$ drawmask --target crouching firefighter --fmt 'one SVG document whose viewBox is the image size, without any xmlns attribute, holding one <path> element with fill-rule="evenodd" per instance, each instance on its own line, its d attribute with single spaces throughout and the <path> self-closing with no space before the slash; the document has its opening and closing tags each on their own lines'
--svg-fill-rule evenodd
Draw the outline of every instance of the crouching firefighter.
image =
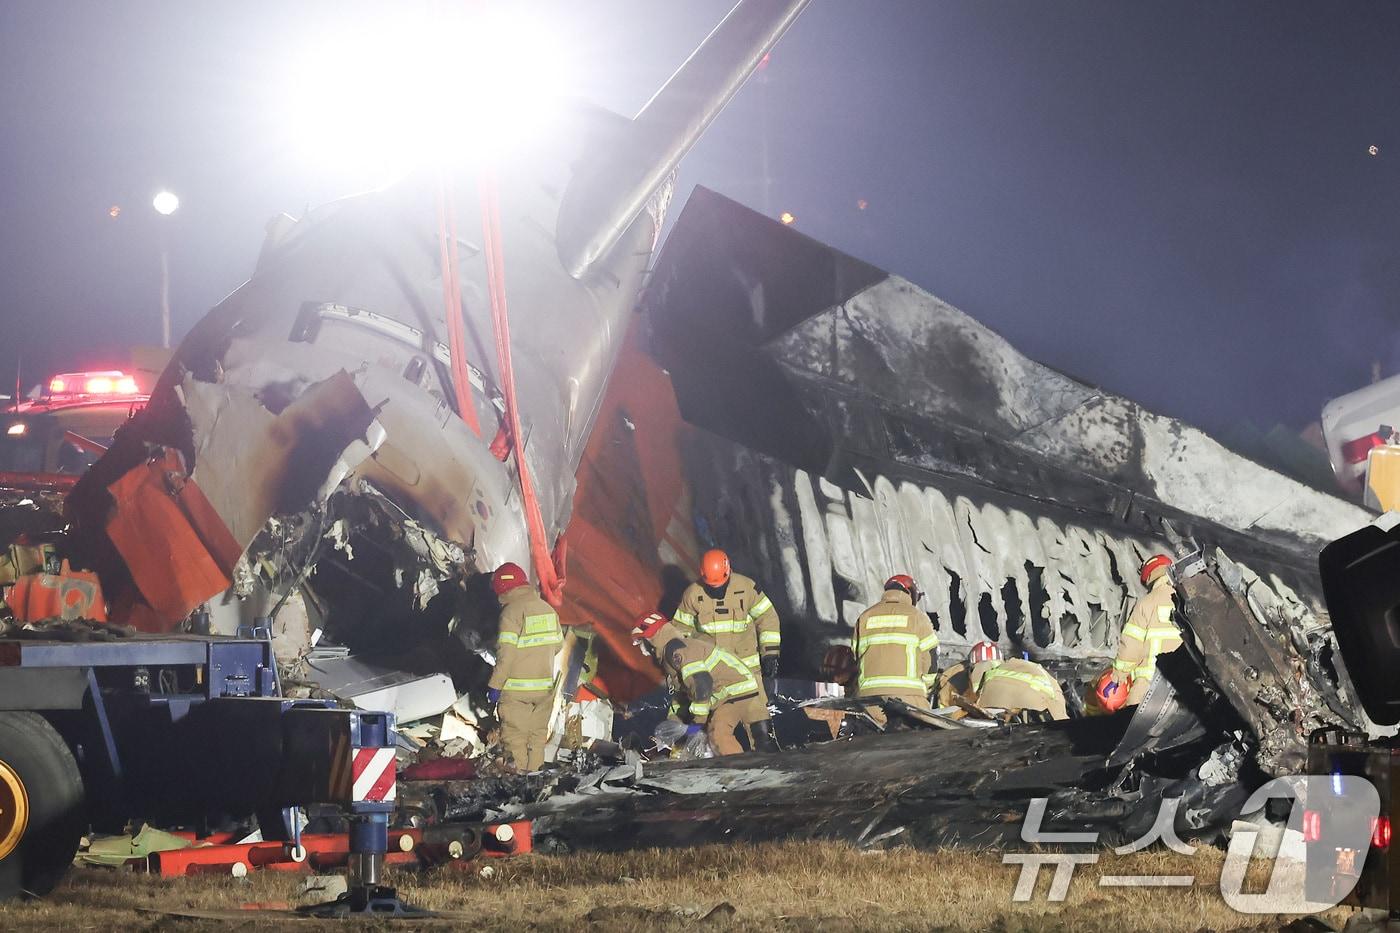
<svg viewBox="0 0 1400 933">
<path fill-rule="evenodd" d="M 518 768 L 527 771 L 540 770 L 544 761 L 556 685 L 555 659 L 563 641 L 558 615 L 530 583 L 523 569 L 514 563 L 505 563 L 493 573 L 491 583 L 501 605 L 495 670 L 488 683 L 488 701 L 496 707 L 496 714 L 501 723 L 502 742 Z"/>
<path fill-rule="evenodd" d="M 633 642 L 660 667 L 670 683 L 684 692 L 692 722 L 688 735 L 704 730 L 717 755 L 734 755 L 744 751 L 734 734 L 741 725 L 749 722 L 755 751 L 774 752 L 779 750 L 771 732 L 766 702 L 756 675 L 741 659 L 704 638 L 693 635 L 659 613 L 650 613 L 639 619 L 632 632 Z"/>
<path fill-rule="evenodd" d="M 917 605 L 922 595 L 913 578 L 905 574 L 897 574 L 887 579 L 881 600 L 860 615 L 855 628 L 853 649 L 858 665 L 856 696 L 861 699 L 885 697 L 896 698 L 917 707 L 930 709 L 928 694 L 936 676 L 938 640 L 930 619 Z M 885 721 L 884 711 L 874 704 L 868 706 L 868 713 L 882 726 Z"/>
<path fill-rule="evenodd" d="M 997 643 L 982 641 L 973 647 L 969 659 L 972 666 L 971 680 L 975 687 L 978 705 L 984 708 L 995 708 L 1015 712 L 1024 710 L 1045 711 L 1054 720 L 1065 720 L 1068 716 L 1063 691 L 1057 680 L 1040 664 L 1021 658 L 1005 658 Z"/>
</svg>

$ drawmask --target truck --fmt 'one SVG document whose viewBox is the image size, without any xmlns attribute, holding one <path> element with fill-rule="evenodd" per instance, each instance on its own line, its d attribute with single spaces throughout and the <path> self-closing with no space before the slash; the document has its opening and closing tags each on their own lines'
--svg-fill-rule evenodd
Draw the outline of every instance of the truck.
<svg viewBox="0 0 1400 933">
<path fill-rule="evenodd" d="M 44 382 L 34 398 L 14 399 L 0 416 L 0 488 L 65 490 L 75 484 L 80 476 L 110 445 L 117 429 L 145 405 L 149 397 L 132 374 L 119 370 L 57 373 Z"/>
<path fill-rule="evenodd" d="M 383 712 L 336 708 L 330 701 L 283 698 L 270 639 L 256 629 L 247 637 L 184 634 L 142 635 L 90 622 L 68 620 L 0 636 L 0 898 L 46 894 L 62 879 L 88 830 L 118 831 L 135 818 L 167 825 L 208 826 L 219 820 L 256 816 L 266 837 L 285 835 L 294 860 L 301 837 L 293 809 L 318 803 L 339 806 L 348 818 L 354 901 L 361 908 L 393 899 L 379 884 L 395 795 L 394 716 Z"/>
<path fill-rule="evenodd" d="M 1338 647 L 1361 705 L 1372 722 L 1381 727 L 1400 726 L 1400 681 L 1394 673 L 1400 669 L 1400 513 L 1388 512 L 1367 526 L 1333 541 L 1322 550 L 1319 560 L 1323 589 Z M 1311 737 L 1308 758 L 1308 774 L 1332 776 L 1337 787 L 1345 776 L 1363 776 L 1377 789 L 1381 810 L 1356 817 L 1368 820 L 1370 843 L 1364 850 L 1337 843 L 1349 827 L 1330 824 L 1351 819 L 1345 807 L 1325 806 L 1316 800 L 1305 804 L 1301 829 L 1306 849 L 1306 882 L 1308 900 L 1331 901 L 1335 892 L 1349 891 L 1347 903 L 1398 913 L 1394 895 L 1400 892 L 1400 860 L 1392 856 L 1392 806 L 1400 774 L 1400 738 L 1327 730 Z"/>
</svg>

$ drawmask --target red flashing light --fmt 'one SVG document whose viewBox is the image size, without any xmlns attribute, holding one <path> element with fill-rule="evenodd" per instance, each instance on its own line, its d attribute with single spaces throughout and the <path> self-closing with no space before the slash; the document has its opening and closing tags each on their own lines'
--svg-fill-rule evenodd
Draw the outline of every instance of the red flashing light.
<svg viewBox="0 0 1400 933">
<path fill-rule="evenodd" d="M 1353 440 L 1342 445 L 1342 454 L 1348 464 L 1358 464 L 1366 461 L 1372 449 L 1382 446 L 1386 443 L 1386 436 L 1379 431 Z"/>
<path fill-rule="evenodd" d="M 98 371 L 92 372 L 66 373 L 52 377 L 48 385 L 48 395 L 53 396 L 106 395 L 138 395 L 140 391 L 135 378 L 120 371 Z"/>
<path fill-rule="evenodd" d="M 1372 832 L 1371 843 L 1374 848 L 1385 851 L 1390 846 L 1392 835 L 1391 819 L 1386 815 L 1382 815 L 1372 821 Z"/>
<path fill-rule="evenodd" d="M 1321 841 L 1321 815 L 1319 811 L 1305 810 L 1303 814 L 1302 834 L 1304 841 L 1309 843 Z"/>
</svg>

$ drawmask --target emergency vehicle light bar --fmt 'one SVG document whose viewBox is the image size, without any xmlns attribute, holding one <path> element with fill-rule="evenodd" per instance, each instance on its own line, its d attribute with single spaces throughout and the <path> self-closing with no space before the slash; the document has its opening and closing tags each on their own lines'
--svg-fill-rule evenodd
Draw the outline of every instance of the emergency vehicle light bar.
<svg viewBox="0 0 1400 933">
<path fill-rule="evenodd" d="M 135 378 L 120 371 L 95 371 L 57 374 L 48 383 L 48 396 L 113 395 L 137 395 L 139 391 Z"/>
</svg>

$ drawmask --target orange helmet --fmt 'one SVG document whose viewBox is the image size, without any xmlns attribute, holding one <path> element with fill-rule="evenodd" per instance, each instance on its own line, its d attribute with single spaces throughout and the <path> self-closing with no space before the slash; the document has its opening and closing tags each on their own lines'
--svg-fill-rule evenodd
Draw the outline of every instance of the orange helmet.
<svg viewBox="0 0 1400 933">
<path fill-rule="evenodd" d="M 528 585 L 529 580 L 523 568 L 513 562 L 507 562 L 498 567 L 492 575 L 491 584 L 493 591 L 499 596 L 518 587 Z"/>
<path fill-rule="evenodd" d="M 669 621 L 665 616 L 657 612 L 650 612 L 638 618 L 632 631 L 633 645 L 639 644 L 642 640 L 648 640 L 654 636 L 664 624 Z"/>
<path fill-rule="evenodd" d="M 710 549 L 702 556 L 700 578 L 704 584 L 711 587 L 720 587 L 727 583 L 731 575 L 731 567 L 729 558 L 725 551 L 718 549 Z"/>
<path fill-rule="evenodd" d="M 1162 554 L 1158 554 L 1149 558 L 1143 563 L 1140 574 L 1140 579 L 1143 585 L 1147 585 L 1152 576 L 1160 569 L 1164 569 L 1172 565 L 1172 560 L 1169 556 Z"/>
<path fill-rule="evenodd" d="M 973 665 L 986 661 L 997 661 L 1005 659 L 999 644 L 991 641 L 985 640 L 975 644 L 972 648 L 969 655 L 969 661 Z"/>
<path fill-rule="evenodd" d="M 910 595 L 913 602 L 917 604 L 923 594 L 919 589 L 915 580 L 909 574 L 896 574 L 887 579 L 884 585 L 884 590 L 898 589 Z"/>
<path fill-rule="evenodd" d="M 1125 705 L 1129 691 L 1128 685 L 1123 683 L 1113 683 L 1112 678 L 1113 671 L 1109 669 L 1104 671 L 1096 683 L 1095 688 L 1095 694 L 1100 705 L 1109 712 L 1115 712 Z"/>
</svg>

